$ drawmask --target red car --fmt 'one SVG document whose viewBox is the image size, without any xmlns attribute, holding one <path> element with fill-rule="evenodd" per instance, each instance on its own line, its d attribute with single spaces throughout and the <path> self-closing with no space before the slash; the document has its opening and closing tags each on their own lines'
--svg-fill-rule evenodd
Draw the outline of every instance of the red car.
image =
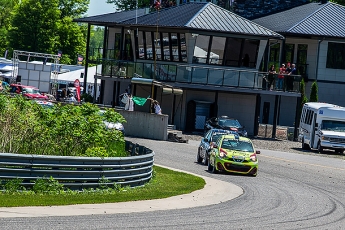
<svg viewBox="0 0 345 230">
<path fill-rule="evenodd" d="M 24 97 L 32 99 L 48 100 L 49 99 L 48 96 L 41 94 L 40 90 L 37 88 L 33 86 L 28 86 L 17 84 L 11 84 L 10 87 L 10 91 L 11 93 L 22 94 Z"/>
</svg>

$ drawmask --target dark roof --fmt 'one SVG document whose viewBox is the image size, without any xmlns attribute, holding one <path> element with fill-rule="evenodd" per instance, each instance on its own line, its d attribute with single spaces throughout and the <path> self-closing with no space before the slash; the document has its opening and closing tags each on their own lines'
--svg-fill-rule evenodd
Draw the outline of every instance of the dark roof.
<svg viewBox="0 0 345 230">
<path fill-rule="evenodd" d="M 309 35 L 333 37 L 345 37 L 345 7 L 331 2 L 323 4 L 317 3 L 311 3 L 307 4 L 287 10 L 283 12 L 274 14 L 253 20 L 253 21 L 279 33 L 285 33 L 301 35 Z"/>
<path fill-rule="evenodd" d="M 139 17 L 145 14 L 145 9 L 137 9 L 139 10 L 134 10 L 117 12 L 99 15 L 87 17 L 76 19 L 73 20 L 76 22 L 80 22 L 100 24 L 111 23 L 115 24 L 116 23 L 121 23 L 121 22 L 132 18 Z"/>
<path fill-rule="evenodd" d="M 141 13 L 136 19 L 135 14 L 135 10 L 108 14 L 74 20 L 77 22 L 100 23 L 106 23 L 104 22 L 120 25 L 130 25 L 153 26 L 157 26 L 157 22 L 160 27 L 185 28 L 190 29 L 214 31 L 231 33 L 252 35 L 268 37 L 283 38 L 281 35 L 273 31 L 244 18 L 239 16 L 212 3 L 202 2 L 188 2 L 190 3 L 182 4 L 177 6 L 166 8 L 147 14 Z M 124 20 L 125 16 L 128 18 Z"/>
</svg>

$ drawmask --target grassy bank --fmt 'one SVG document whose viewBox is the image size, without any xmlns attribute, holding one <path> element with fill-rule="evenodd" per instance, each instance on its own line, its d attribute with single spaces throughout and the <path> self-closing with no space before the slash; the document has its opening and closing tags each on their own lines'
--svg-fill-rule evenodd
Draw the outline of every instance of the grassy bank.
<svg viewBox="0 0 345 230">
<path fill-rule="evenodd" d="M 109 203 L 144 200 L 165 198 L 178 195 L 191 193 L 196 190 L 202 189 L 205 185 L 204 179 L 188 174 L 174 171 L 156 166 L 154 166 L 155 175 L 151 181 L 143 187 L 135 188 L 117 188 L 99 190 L 87 191 L 81 193 L 79 192 L 68 192 L 60 194 L 36 194 L 24 192 L 19 192 L 11 194 L 0 194 L 0 207 L 11 207 L 34 206 L 66 205 L 79 204 Z"/>
</svg>

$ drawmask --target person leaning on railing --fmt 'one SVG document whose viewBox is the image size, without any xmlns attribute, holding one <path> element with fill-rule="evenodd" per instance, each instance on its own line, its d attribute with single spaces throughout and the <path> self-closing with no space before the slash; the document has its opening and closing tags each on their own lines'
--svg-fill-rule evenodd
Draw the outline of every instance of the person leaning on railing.
<svg viewBox="0 0 345 230">
<path fill-rule="evenodd" d="M 279 90 L 282 90 L 283 88 L 284 80 L 284 76 L 286 68 L 285 69 L 285 64 L 282 64 L 279 70 L 279 73 L 276 87 L 278 91 Z"/>
<path fill-rule="evenodd" d="M 274 86 L 274 77 L 276 73 L 275 68 L 275 66 L 273 65 L 269 68 L 268 73 L 267 79 L 268 85 L 267 90 L 270 90 L 271 91 Z"/>
<path fill-rule="evenodd" d="M 287 91 L 292 91 L 293 89 L 294 75 L 298 74 L 297 73 L 296 67 L 295 64 L 290 65 L 292 66 L 290 73 L 289 71 L 287 78 L 288 76 L 287 81 L 287 85 L 286 87 Z"/>
</svg>

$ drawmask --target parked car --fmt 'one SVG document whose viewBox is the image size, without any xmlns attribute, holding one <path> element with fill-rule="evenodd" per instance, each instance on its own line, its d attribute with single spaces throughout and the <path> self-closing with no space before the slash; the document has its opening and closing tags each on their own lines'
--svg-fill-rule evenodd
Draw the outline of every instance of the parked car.
<svg viewBox="0 0 345 230">
<path fill-rule="evenodd" d="M 198 163 L 203 163 L 206 165 L 208 164 L 209 154 L 209 153 L 212 148 L 214 143 L 223 135 L 229 134 L 236 133 L 236 132 L 228 130 L 216 129 L 212 129 L 207 132 L 206 133 L 203 138 L 202 138 L 198 148 L 197 157 L 196 159 Z"/>
<path fill-rule="evenodd" d="M 208 170 L 211 172 L 216 173 L 221 171 L 234 173 L 245 174 L 253 176 L 257 176 L 258 170 L 258 161 L 257 154 L 260 154 L 260 151 L 256 151 L 250 139 L 240 136 L 237 134 L 230 134 L 221 136 L 213 147 L 210 153 L 210 157 L 208 163 Z"/>
<path fill-rule="evenodd" d="M 36 103 L 40 105 L 44 108 L 49 108 L 47 109 L 52 108 L 54 107 L 54 103 L 44 100 L 35 100 Z"/>
<path fill-rule="evenodd" d="M 214 117 L 210 119 L 208 119 L 205 123 L 204 129 L 204 133 L 205 133 L 209 130 L 214 128 L 215 129 L 221 129 L 234 131 L 238 133 L 241 136 L 247 137 L 247 131 L 246 131 L 244 126 L 242 126 L 238 120 L 233 118 L 229 118 L 228 116 L 222 116 L 218 117 Z"/>
<path fill-rule="evenodd" d="M 115 129 L 120 131 L 124 134 L 122 135 L 125 135 L 125 130 L 123 124 L 119 122 L 113 122 L 103 121 L 103 122 L 105 125 L 107 129 Z M 105 110 L 100 110 L 100 114 L 103 115 L 105 112 Z"/>
<path fill-rule="evenodd" d="M 10 93 L 18 94 L 22 94 L 24 97 L 32 99 L 46 100 L 50 99 L 47 96 L 42 94 L 39 89 L 33 86 L 29 86 L 18 84 L 10 84 Z"/>
</svg>

